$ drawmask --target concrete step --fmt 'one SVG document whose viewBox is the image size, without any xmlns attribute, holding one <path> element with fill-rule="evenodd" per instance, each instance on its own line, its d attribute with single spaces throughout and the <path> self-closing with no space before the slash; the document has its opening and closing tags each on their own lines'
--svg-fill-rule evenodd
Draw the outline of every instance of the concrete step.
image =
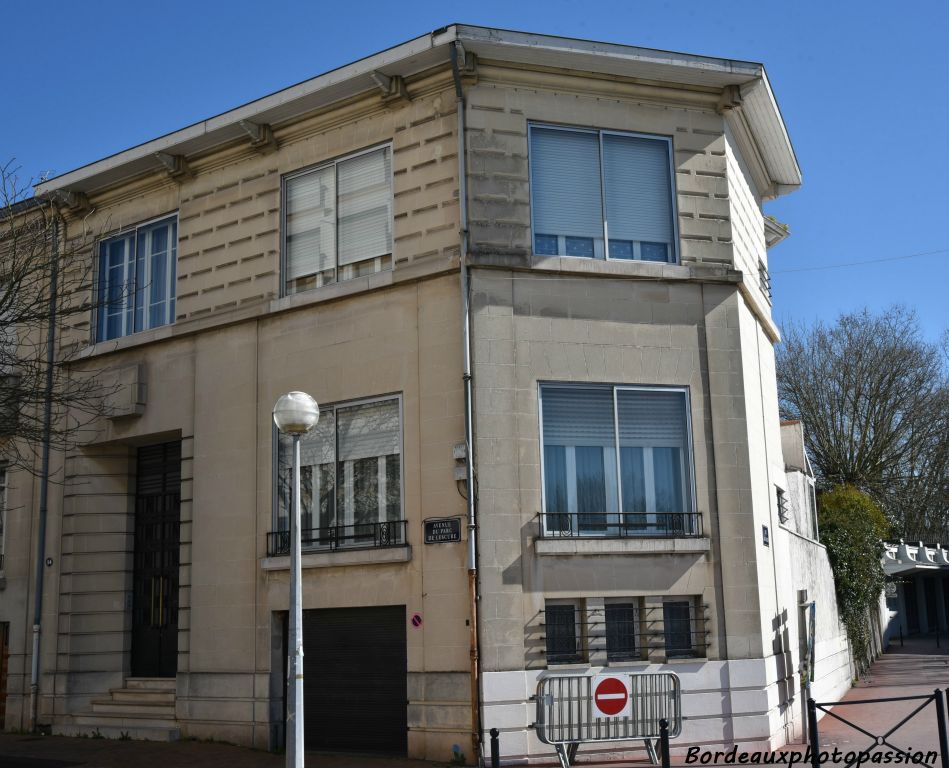
<svg viewBox="0 0 949 768">
<path fill-rule="evenodd" d="M 116 688 L 109 691 L 112 700 L 116 702 L 154 702 L 159 703 L 174 704 L 176 699 L 176 694 L 174 690 L 135 688 L 131 689 L 125 688 Z"/>
<path fill-rule="evenodd" d="M 125 689 L 169 690 L 175 691 L 177 682 L 175 677 L 167 678 L 155 678 L 131 677 L 125 679 Z"/>
<path fill-rule="evenodd" d="M 80 737 L 101 737 L 107 739 L 128 739 L 169 742 L 181 739 L 180 730 L 176 727 L 121 726 L 109 725 L 101 723 L 96 725 L 72 724 L 53 725 L 52 730 L 53 735 Z"/>
<path fill-rule="evenodd" d="M 175 703 L 140 701 L 136 702 L 116 701 L 112 699 L 92 700 L 92 710 L 94 714 L 106 714 L 127 717 L 137 717 L 141 716 L 162 718 L 166 717 L 173 720 L 175 716 Z"/>
<path fill-rule="evenodd" d="M 125 729 L 131 728 L 161 728 L 168 729 L 177 728 L 177 724 L 173 718 L 143 714 L 139 715 L 124 713 L 90 713 L 72 716 L 73 725 L 85 726 L 85 732 L 90 732 L 96 727 L 111 727 Z"/>
</svg>

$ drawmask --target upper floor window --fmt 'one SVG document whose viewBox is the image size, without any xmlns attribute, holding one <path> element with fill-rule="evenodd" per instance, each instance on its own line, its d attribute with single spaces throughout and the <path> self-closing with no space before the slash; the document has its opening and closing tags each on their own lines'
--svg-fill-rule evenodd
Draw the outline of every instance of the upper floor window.
<svg viewBox="0 0 949 768">
<path fill-rule="evenodd" d="M 147 329 L 173 323 L 175 314 L 176 258 L 177 248 L 177 216 L 171 216 L 158 221 L 140 225 L 131 230 L 102 241 L 99 246 L 97 342 L 114 339 Z"/>
<path fill-rule="evenodd" d="M 582 386 L 548 384 L 541 387 L 542 456 L 544 519 L 544 535 L 567 536 L 697 535 L 698 523 L 693 509 L 691 444 L 687 394 L 684 389 L 586 385 Z"/>
<path fill-rule="evenodd" d="M 301 438 L 301 529 L 304 548 L 379 547 L 406 543 L 402 506 L 401 413 L 399 397 L 322 408 L 317 427 Z M 271 542 L 272 553 L 288 550 L 290 540 L 279 534 L 289 529 L 289 512 L 292 501 L 292 437 L 278 433 L 276 540 Z"/>
<path fill-rule="evenodd" d="M 289 294 L 391 268 L 393 244 L 391 151 L 389 147 L 381 147 L 287 176 L 284 182 L 284 257 L 285 292 Z"/>
<path fill-rule="evenodd" d="M 534 254 L 539 255 L 559 255 L 602 259 L 641 260 L 671 263 L 677 260 L 674 188 L 672 178 L 672 141 L 668 138 L 610 131 L 584 130 L 535 125 L 530 127 L 530 159 Z"/>
</svg>

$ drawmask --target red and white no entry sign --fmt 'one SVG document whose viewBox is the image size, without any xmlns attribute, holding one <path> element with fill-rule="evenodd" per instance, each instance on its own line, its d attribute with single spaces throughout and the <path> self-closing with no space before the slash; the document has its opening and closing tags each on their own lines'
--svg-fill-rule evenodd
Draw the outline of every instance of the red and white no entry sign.
<svg viewBox="0 0 949 768">
<path fill-rule="evenodd" d="M 625 677 L 613 676 L 596 676 L 592 683 L 593 714 L 598 718 L 630 716 L 631 712 L 631 702 L 628 682 Z"/>
</svg>

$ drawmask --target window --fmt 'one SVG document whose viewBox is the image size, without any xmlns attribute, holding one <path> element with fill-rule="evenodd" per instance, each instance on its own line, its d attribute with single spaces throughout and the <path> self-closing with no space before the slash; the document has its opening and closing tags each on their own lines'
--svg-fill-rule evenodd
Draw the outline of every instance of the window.
<svg viewBox="0 0 949 768">
<path fill-rule="evenodd" d="M 97 341 L 105 341 L 174 322 L 175 312 L 176 259 L 177 243 L 177 216 L 172 216 L 156 222 L 140 225 L 134 229 L 101 242 L 99 248 Z"/>
<path fill-rule="evenodd" d="M 543 459 L 544 535 L 696 535 L 698 528 L 697 516 L 693 513 L 691 448 L 687 393 L 684 389 L 611 386 L 570 386 L 552 384 L 540 386 Z"/>
<path fill-rule="evenodd" d="M 685 600 L 675 600 L 663 602 L 663 615 L 664 641 L 666 654 L 668 658 L 696 655 L 693 640 L 693 607 L 691 601 Z"/>
<path fill-rule="evenodd" d="M 579 614 L 580 608 L 575 603 L 546 603 L 545 608 L 545 622 L 546 656 L 548 664 L 567 663 L 576 663 L 582 661 Z"/>
<path fill-rule="evenodd" d="M 807 488 L 808 504 L 808 535 L 815 540 L 819 540 L 818 525 L 818 520 L 816 496 L 815 485 L 811 478 L 806 481 Z"/>
<path fill-rule="evenodd" d="M 666 262 L 675 262 L 677 241 L 672 173 L 672 142 L 669 138 L 608 131 L 570 129 L 548 126 L 530 126 L 531 195 L 535 254 Z"/>
<path fill-rule="evenodd" d="M 338 160 L 286 177 L 284 184 L 284 264 L 286 293 L 291 294 L 390 268 L 392 264 L 392 188 L 390 147 L 383 147 Z"/>
<path fill-rule="evenodd" d="M 402 503 L 401 418 L 400 400 L 396 397 L 378 400 L 322 408 L 317 426 L 301 439 L 301 533 L 304 548 L 324 548 L 389 546 L 405 543 Z M 278 433 L 276 526 L 278 534 L 289 530 L 288 512 L 292 502 L 292 438 Z M 271 549 L 275 554 L 290 549 L 285 533 Z"/>
<path fill-rule="evenodd" d="M 776 486 L 776 498 L 779 522 L 783 524 L 787 524 L 790 518 L 790 511 L 787 496 L 784 490 Z"/>
<path fill-rule="evenodd" d="M 618 602 L 605 604 L 605 617 L 607 657 L 609 661 L 626 661 L 639 659 L 641 655 L 637 649 L 638 617 L 638 605 L 634 602 Z"/>
</svg>

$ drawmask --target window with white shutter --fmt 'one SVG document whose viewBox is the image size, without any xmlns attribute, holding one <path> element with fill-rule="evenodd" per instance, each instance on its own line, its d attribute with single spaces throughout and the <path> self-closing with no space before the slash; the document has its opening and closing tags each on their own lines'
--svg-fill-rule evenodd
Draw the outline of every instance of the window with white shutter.
<svg viewBox="0 0 949 768">
<path fill-rule="evenodd" d="M 666 137 L 616 132 L 532 125 L 530 129 L 530 159 L 533 242 L 535 254 L 672 263 L 677 261 L 675 195 L 672 171 L 672 140 Z"/>
<path fill-rule="evenodd" d="M 381 147 L 287 176 L 284 181 L 284 265 L 285 291 L 289 294 L 391 268 L 393 244 L 391 151 L 389 147 Z"/>
</svg>

